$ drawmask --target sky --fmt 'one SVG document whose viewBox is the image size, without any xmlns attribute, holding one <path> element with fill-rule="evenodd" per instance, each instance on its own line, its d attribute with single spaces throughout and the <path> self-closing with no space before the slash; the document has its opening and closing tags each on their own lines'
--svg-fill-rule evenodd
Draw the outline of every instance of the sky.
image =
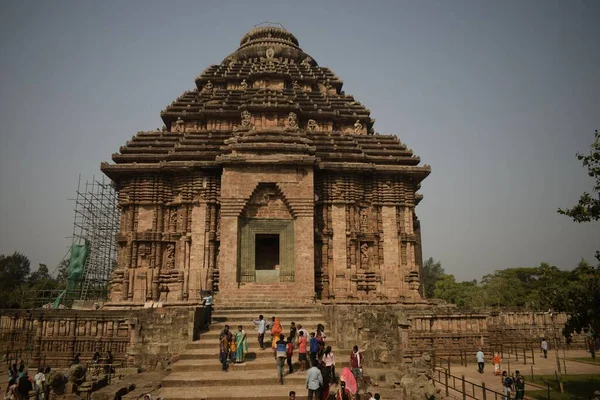
<svg viewBox="0 0 600 400">
<path fill-rule="evenodd" d="M 421 186 L 424 199 L 416 209 L 422 225 L 423 255 L 440 260 L 446 271 L 460 280 L 472 280 L 502 268 L 538 265 L 544 261 L 566 269 L 573 268 L 582 257 L 591 261 L 600 244 L 600 223 L 578 224 L 556 213 L 557 208 L 574 206 L 583 190 L 592 190 L 593 182 L 576 158 L 576 152 L 587 152 L 595 129 L 600 129 L 600 1 L 450 1 L 178 1 L 3 1 L 0 5 L 0 255 L 18 251 L 28 256 L 34 269 L 43 262 L 53 270 L 66 253 L 72 228 L 74 197 L 79 175 L 86 181 L 102 175 L 98 167 L 137 132 L 162 127 L 159 112 L 186 90 L 194 89 L 194 77 L 235 50 L 242 36 L 261 21 L 279 22 L 298 38 L 301 47 L 321 65 L 329 67 L 344 81 L 344 89 L 371 110 L 377 132 L 398 135 L 433 171 Z"/>
</svg>

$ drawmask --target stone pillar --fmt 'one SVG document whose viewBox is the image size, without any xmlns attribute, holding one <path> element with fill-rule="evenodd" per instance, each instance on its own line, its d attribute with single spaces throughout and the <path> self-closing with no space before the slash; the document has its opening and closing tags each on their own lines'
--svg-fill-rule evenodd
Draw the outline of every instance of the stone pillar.
<svg viewBox="0 0 600 400">
<path fill-rule="evenodd" d="M 396 210 L 396 206 L 382 206 L 383 244 L 384 264 L 381 273 L 384 280 L 383 284 L 385 293 L 389 299 L 397 299 L 401 295 L 400 288 L 401 278 L 400 274 L 399 241 L 397 227 Z"/>
<path fill-rule="evenodd" d="M 191 239 L 191 243 L 189 259 L 189 300 L 199 300 L 200 296 L 200 290 L 205 289 L 206 280 L 205 282 L 208 265 L 205 264 L 206 225 L 206 216 L 207 204 L 203 202 L 194 205 L 191 211 L 192 216 L 190 233 Z"/>
<path fill-rule="evenodd" d="M 333 280 L 330 285 L 330 290 L 337 298 L 343 298 L 349 295 L 350 270 L 347 269 L 347 257 L 346 218 L 345 203 L 332 204 L 332 206 L 333 254 L 333 265 L 329 267 L 333 269 Z"/>
</svg>

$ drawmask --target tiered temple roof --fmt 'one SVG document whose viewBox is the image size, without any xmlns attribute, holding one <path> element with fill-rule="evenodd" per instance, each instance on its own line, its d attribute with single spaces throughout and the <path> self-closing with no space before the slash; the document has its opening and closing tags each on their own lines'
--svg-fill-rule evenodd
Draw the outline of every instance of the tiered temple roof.
<svg viewBox="0 0 600 400">
<path fill-rule="evenodd" d="M 317 62 L 300 49 L 297 39 L 284 29 L 273 27 L 261 27 L 252 30 L 243 37 L 237 50 L 223 60 L 222 64 L 210 66 L 195 79 L 196 88 L 184 93 L 160 113 L 165 125 L 161 131 L 140 132 L 120 148 L 120 152 L 112 155 L 113 165 L 102 163 L 102 170 L 111 177 L 143 171 L 173 171 L 192 168 L 219 168 L 224 160 L 223 156 L 250 146 L 257 152 L 269 153 L 301 151 L 314 157 L 317 169 L 372 171 L 410 174 L 418 183 L 430 173 L 429 165 L 419 166 L 420 159 L 395 136 L 376 134 L 373 128 L 374 120 L 370 116 L 370 110 L 342 90 L 343 82 L 328 68 L 319 66 Z M 243 113 L 249 113 L 244 125 Z"/>
</svg>

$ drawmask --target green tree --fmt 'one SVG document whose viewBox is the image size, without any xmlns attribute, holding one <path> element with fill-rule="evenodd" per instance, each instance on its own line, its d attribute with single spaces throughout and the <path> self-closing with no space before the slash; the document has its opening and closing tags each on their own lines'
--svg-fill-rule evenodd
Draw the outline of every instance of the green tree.
<svg viewBox="0 0 600 400">
<path fill-rule="evenodd" d="M 581 261 L 577 268 L 572 271 L 568 283 L 560 287 L 555 288 L 552 297 L 553 307 L 558 311 L 565 311 L 570 315 L 563 332 L 567 337 L 574 331 L 579 333 L 590 328 L 598 335 L 600 331 L 600 265 L 593 266 Z M 600 220 L 600 133 L 596 129 L 593 142 L 587 155 L 578 152 L 577 157 L 588 170 L 588 175 L 596 180 L 591 194 L 585 191 L 581 196 L 577 205 L 569 209 L 558 209 L 559 213 L 570 217 L 578 223 L 596 221 Z M 596 251 L 596 258 L 600 263 L 600 251 Z"/>
<path fill-rule="evenodd" d="M 600 218 L 600 132 L 596 130 L 594 136 L 594 142 L 591 144 L 589 154 L 577 153 L 577 158 L 582 161 L 583 166 L 587 167 L 589 176 L 595 179 L 595 183 L 591 194 L 585 191 L 581 196 L 577 205 L 569 209 L 558 209 L 559 213 L 570 217 L 575 221 L 580 223 L 583 222 L 598 221 Z M 600 262 L 600 250 L 596 253 L 596 257 Z"/>
<path fill-rule="evenodd" d="M 424 286 L 424 293 L 426 298 L 434 298 L 435 285 L 444 273 L 444 269 L 443 268 L 440 261 L 436 261 L 431 257 L 424 263 L 423 268 L 423 275 L 422 282 Z"/>
<path fill-rule="evenodd" d="M 46 264 L 40 264 L 39 263 L 38 270 L 30 274 L 29 279 L 28 277 L 28 282 L 33 284 L 34 283 L 41 282 L 52 279 L 49 272 L 48 268 Z"/>
<path fill-rule="evenodd" d="M 26 283 L 30 270 L 30 261 L 25 255 L 16 252 L 9 256 L 0 255 L 0 308 L 18 308 L 18 304 L 14 299 L 14 291 L 16 290 Z"/>
</svg>

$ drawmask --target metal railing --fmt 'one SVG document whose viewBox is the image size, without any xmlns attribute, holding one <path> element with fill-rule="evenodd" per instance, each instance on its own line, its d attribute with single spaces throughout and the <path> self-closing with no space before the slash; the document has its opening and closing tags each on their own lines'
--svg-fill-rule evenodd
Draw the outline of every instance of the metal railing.
<svg viewBox="0 0 600 400">
<path fill-rule="evenodd" d="M 482 400 L 499 400 L 510 399 L 510 397 L 491 389 L 486 388 L 484 381 L 479 384 L 466 380 L 464 374 L 460 377 L 453 375 L 445 368 L 435 368 L 433 378 L 434 381 L 442 385 L 447 396 L 449 396 L 451 390 L 458 393 L 463 400 L 469 399 Z"/>
</svg>

